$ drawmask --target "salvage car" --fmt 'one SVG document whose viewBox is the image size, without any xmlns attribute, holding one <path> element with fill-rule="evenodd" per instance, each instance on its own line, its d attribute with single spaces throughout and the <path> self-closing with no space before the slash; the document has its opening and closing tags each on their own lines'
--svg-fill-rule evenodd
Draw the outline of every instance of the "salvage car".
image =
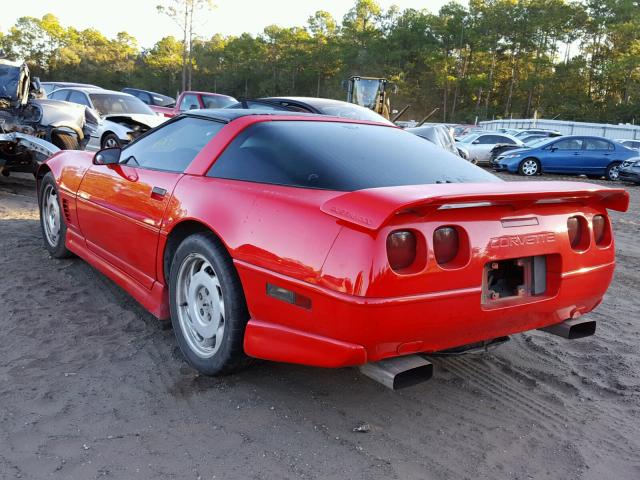
<svg viewBox="0 0 640 480">
<path fill-rule="evenodd" d="M 588 136 L 564 136 L 550 139 L 546 141 L 539 141 L 528 148 L 515 149 L 499 155 L 492 163 L 493 168 L 498 171 L 506 171 L 527 176 L 537 175 L 543 173 L 583 174 L 593 178 L 600 178 L 604 176 L 607 180 L 618 180 L 619 168 L 623 161 L 639 155 L 637 152 L 618 143 L 602 137 Z"/>
<path fill-rule="evenodd" d="M 193 111 L 174 118 L 121 149 L 111 148 L 96 152 L 62 152 L 49 159 L 38 171 L 37 188 L 44 245 L 52 257 L 63 258 L 75 253 L 116 282 L 159 319 L 171 319 L 177 342 L 187 361 L 204 375 L 233 373 L 254 358 L 324 367 L 362 366 L 362 371 L 393 389 L 429 376 L 433 366 L 418 353 L 430 353 L 467 345 L 486 344 L 510 334 L 541 328 L 563 337 L 576 338 L 592 334 L 596 323 L 583 317 L 600 303 L 613 275 L 615 259 L 613 235 L 607 209 L 627 210 L 629 198 L 625 190 L 571 182 L 507 182 L 394 126 L 327 116 L 226 109 Z"/>
<path fill-rule="evenodd" d="M 635 157 L 624 161 L 621 165 L 619 169 L 619 180 L 633 183 L 640 184 L 640 157 Z"/>
<path fill-rule="evenodd" d="M 490 163 L 492 150 L 497 146 L 503 145 L 523 147 L 524 143 L 519 139 L 508 134 L 492 132 L 487 132 L 483 133 L 472 133 L 458 140 L 457 143 L 466 149 L 469 154 L 469 161 L 475 164 L 486 164 Z"/>
<path fill-rule="evenodd" d="M 347 102 L 331 99 L 312 97 L 267 97 L 255 99 L 246 99 L 227 107 L 236 109 L 240 108 L 245 109 L 253 109 L 277 111 L 288 111 L 335 116 L 357 120 L 378 122 L 393 125 L 393 123 L 371 109 Z"/>
<path fill-rule="evenodd" d="M 50 94 L 54 91 L 61 88 L 75 87 L 90 88 L 102 88 L 92 84 L 79 83 L 75 82 L 54 82 L 48 81 L 46 82 L 41 82 L 41 85 L 44 90 L 46 95 Z"/>
<path fill-rule="evenodd" d="M 51 154 L 60 149 L 80 149 L 84 148 L 97 127 L 97 117 L 84 107 L 58 101 L 39 98 L 38 82 L 32 81 L 27 64 L 1 59 L 0 64 L 0 136 L 0 172 L 4 175 L 8 175 L 12 172 L 21 172 L 34 173 L 39 163 Z"/>
<path fill-rule="evenodd" d="M 85 88 L 64 88 L 54 91 L 49 98 L 80 104 L 92 109 L 97 112 L 102 120 L 97 130 L 91 137 L 86 149 L 95 150 L 102 148 L 124 146 L 150 129 L 155 127 L 164 122 L 165 118 L 156 114 L 144 102 L 130 94 L 103 89 Z"/>
<path fill-rule="evenodd" d="M 176 101 L 174 98 L 155 92 L 133 88 L 128 87 L 122 89 L 122 92 L 130 94 L 138 98 L 150 107 L 155 113 L 163 115 L 169 111 L 173 111 L 176 105 Z"/>
<path fill-rule="evenodd" d="M 466 159 L 467 152 L 458 147 L 452 134 L 450 128 L 444 125 L 428 125 L 424 126 L 411 128 L 407 128 L 404 130 L 415 135 L 416 135 L 449 152 Z"/>
<path fill-rule="evenodd" d="M 172 106 L 158 106 L 153 107 L 155 112 L 168 118 L 171 118 L 183 112 L 195 109 L 208 109 L 225 108 L 238 102 L 235 98 L 227 95 L 209 92 L 195 91 L 182 91 Z"/>
</svg>

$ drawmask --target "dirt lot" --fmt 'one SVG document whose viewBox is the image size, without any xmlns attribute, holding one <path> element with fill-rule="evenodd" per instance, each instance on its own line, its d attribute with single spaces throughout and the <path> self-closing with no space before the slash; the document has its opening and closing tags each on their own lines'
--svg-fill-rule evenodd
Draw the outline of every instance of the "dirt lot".
<svg viewBox="0 0 640 480">
<path fill-rule="evenodd" d="M 640 187 L 629 187 L 633 201 L 629 214 L 613 214 L 619 261 L 614 283 L 602 305 L 590 316 L 600 322 L 596 336 L 572 342 L 538 332 L 517 335 L 507 344 L 487 354 L 433 360 L 436 372 L 431 382 L 395 393 L 359 375 L 355 369 L 324 370 L 263 362 L 236 376 L 219 379 L 199 377 L 182 361 L 170 330 L 166 330 L 121 290 L 80 260 L 51 260 L 42 247 L 33 184 L 29 178 L 0 178 L 0 329 L 0 478 L 51 479 L 250 479 L 326 478 L 345 479 L 528 479 L 640 479 L 640 213 Z M 371 427 L 367 433 L 353 432 L 363 421 Z"/>
</svg>

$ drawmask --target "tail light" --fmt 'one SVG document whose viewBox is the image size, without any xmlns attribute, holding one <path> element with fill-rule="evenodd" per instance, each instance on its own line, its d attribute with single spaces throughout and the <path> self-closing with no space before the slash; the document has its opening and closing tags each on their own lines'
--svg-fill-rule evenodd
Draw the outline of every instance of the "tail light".
<svg viewBox="0 0 640 480">
<path fill-rule="evenodd" d="M 438 264 L 444 265 L 455 259 L 458 254 L 460 242 L 457 230 L 452 227 L 440 227 L 434 231 L 433 242 L 434 253 Z"/>
<path fill-rule="evenodd" d="M 389 234 L 387 238 L 386 244 L 388 260 L 390 265 L 393 270 L 402 270 L 412 265 L 416 259 L 417 243 L 415 234 L 407 230 L 398 230 Z"/>
<path fill-rule="evenodd" d="M 599 246 L 604 246 L 609 243 L 608 224 L 606 217 L 603 215 L 595 215 L 592 220 L 592 224 L 595 243 Z"/>
<path fill-rule="evenodd" d="M 584 250 L 588 247 L 589 243 L 586 221 L 581 217 L 575 216 L 569 218 L 567 221 L 567 226 L 569 239 L 571 247 L 575 250 Z"/>
</svg>

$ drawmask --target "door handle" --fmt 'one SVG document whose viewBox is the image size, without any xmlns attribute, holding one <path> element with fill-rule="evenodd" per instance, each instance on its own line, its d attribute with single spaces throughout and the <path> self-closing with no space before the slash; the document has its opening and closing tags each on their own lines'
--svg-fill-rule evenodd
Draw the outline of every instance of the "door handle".
<svg viewBox="0 0 640 480">
<path fill-rule="evenodd" d="M 166 193 L 166 189 L 160 187 L 154 186 L 152 189 L 151 193 L 151 197 L 159 200 L 163 199 Z"/>
</svg>

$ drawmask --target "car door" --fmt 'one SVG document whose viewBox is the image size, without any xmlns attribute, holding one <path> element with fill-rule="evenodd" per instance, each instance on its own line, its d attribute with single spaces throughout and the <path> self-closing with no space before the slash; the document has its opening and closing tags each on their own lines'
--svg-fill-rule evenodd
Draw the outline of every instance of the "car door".
<svg viewBox="0 0 640 480">
<path fill-rule="evenodd" d="M 150 288 L 156 278 L 156 257 L 159 232 L 165 210 L 174 188 L 189 164 L 204 146 L 214 137 L 224 124 L 200 117 L 184 117 L 170 122 L 133 143 L 121 151 L 120 163 L 112 165 L 93 165 L 84 176 L 78 191 L 77 207 L 79 224 L 88 249 L 135 280 L 144 287 Z"/>
<path fill-rule="evenodd" d="M 562 173 L 573 173 L 580 168 L 583 162 L 583 139 L 578 137 L 573 137 L 560 140 L 549 145 L 544 148 L 544 153 L 540 158 L 542 165 L 543 171 Z"/>
<path fill-rule="evenodd" d="M 605 139 L 595 138 L 585 138 L 583 145 L 583 161 L 576 173 L 603 175 L 608 165 L 614 158 L 615 149 L 613 144 Z"/>
</svg>

